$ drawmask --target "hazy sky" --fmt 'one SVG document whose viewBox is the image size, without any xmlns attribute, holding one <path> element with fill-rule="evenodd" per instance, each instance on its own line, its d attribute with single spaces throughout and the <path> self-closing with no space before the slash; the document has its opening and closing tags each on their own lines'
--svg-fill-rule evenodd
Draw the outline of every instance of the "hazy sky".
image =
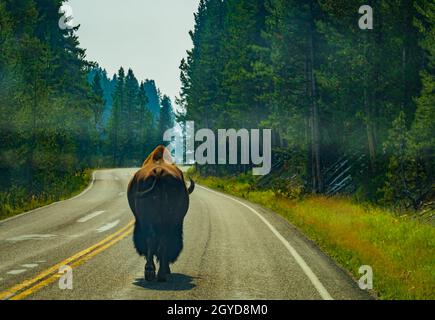
<svg viewBox="0 0 435 320">
<path fill-rule="evenodd" d="M 186 56 L 186 50 L 190 49 L 192 45 L 188 32 L 194 28 L 194 13 L 197 9 L 199 0 L 71 0 L 67 1 L 73 10 L 74 24 L 80 24 L 79 36 L 81 47 L 87 49 L 87 59 L 98 62 L 102 68 L 106 69 L 111 77 L 122 65 L 125 69 L 132 68 L 138 80 L 154 79 L 163 94 L 169 95 L 172 100 L 178 95 L 180 86 L 179 75 L 179 65 L 182 58 Z"/>
</svg>

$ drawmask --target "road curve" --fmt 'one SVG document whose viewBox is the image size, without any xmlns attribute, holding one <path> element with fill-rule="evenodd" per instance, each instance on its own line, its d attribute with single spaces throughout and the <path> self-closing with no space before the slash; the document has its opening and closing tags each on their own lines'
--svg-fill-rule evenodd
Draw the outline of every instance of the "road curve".
<svg viewBox="0 0 435 320">
<path fill-rule="evenodd" d="M 355 282 L 330 259 L 286 221 L 276 214 L 257 205 L 198 186 L 191 197 L 191 203 L 184 227 L 184 249 L 179 259 L 172 267 L 172 274 L 167 283 L 147 282 L 142 281 L 144 264 L 143 258 L 137 256 L 132 244 L 131 227 L 133 216 L 129 209 L 126 197 L 127 183 L 136 169 L 97 170 L 92 186 L 80 196 L 1 222 L 0 227 L 0 299 L 153 299 L 371 299 L 370 295 L 359 289 Z M 59 270 L 64 264 L 72 267 L 73 290 L 59 288 Z"/>
</svg>

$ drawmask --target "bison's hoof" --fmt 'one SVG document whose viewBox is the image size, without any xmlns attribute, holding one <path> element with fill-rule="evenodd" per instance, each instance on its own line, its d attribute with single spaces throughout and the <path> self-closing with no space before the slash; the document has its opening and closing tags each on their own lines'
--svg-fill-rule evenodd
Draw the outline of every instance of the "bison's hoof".
<svg viewBox="0 0 435 320">
<path fill-rule="evenodd" d="M 145 280 L 148 281 L 153 281 L 155 278 L 155 271 L 153 270 L 145 270 Z"/>
<path fill-rule="evenodd" d="M 166 282 L 167 280 L 167 279 L 166 275 L 158 274 L 157 280 L 159 281 L 157 282 Z"/>
</svg>

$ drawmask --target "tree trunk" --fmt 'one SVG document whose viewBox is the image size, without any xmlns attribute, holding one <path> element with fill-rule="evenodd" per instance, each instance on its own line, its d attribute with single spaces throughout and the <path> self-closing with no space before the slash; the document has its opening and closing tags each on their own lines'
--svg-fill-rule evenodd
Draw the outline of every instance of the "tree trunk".
<svg viewBox="0 0 435 320">
<path fill-rule="evenodd" d="M 366 115 L 366 129 L 368 146 L 370 163 L 370 167 L 373 172 L 375 170 L 376 154 L 376 147 L 373 126 L 372 121 L 372 117 L 370 103 L 368 98 L 367 87 L 364 87 L 364 107 Z"/>
<path fill-rule="evenodd" d="M 374 71 L 370 70 L 365 72 L 363 87 L 364 87 L 363 94 L 363 99 L 364 111 L 366 119 L 365 118 L 367 141 L 367 146 L 369 155 L 370 169 L 374 174 L 375 169 L 376 157 L 377 159 L 376 150 L 376 143 L 374 126 L 373 122 L 372 105 L 373 100 L 375 100 L 374 93 L 374 88 L 369 88 L 369 83 L 377 79 L 375 79 Z M 365 37 L 364 54 L 365 60 L 368 62 L 370 58 L 368 50 L 370 43 L 369 33 L 366 31 Z M 378 67 L 375 67 L 376 71 L 378 70 Z M 373 46 L 371 46 L 373 51 Z"/>
<path fill-rule="evenodd" d="M 310 5 L 311 28 L 310 29 L 308 43 L 309 70 L 308 75 L 310 83 L 310 104 L 312 144 L 312 153 L 313 173 L 314 177 L 313 182 L 313 190 L 317 193 L 323 193 L 323 180 L 321 170 L 321 162 L 320 139 L 320 129 L 319 111 L 317 101 L 317 86 L 315 76 L 314 38 L 314 21 L 312 9 Z"/>
<path fill-rule="evenodd" d="M 32 117 L 32 128 L 31 139 L 30 152 L 28 160 L 27 171 L 27 178 L 29 183 L 28 185 L 30 190 L 28 191 L 32 192 L 35 190 L 34 179 L 34 160 L 33 162 L 34 155 L 34 151 L 36 147 L 36 134 L 37 118 L 36 114 L 37 110 L 37 80 L 35 74 L 34 78 L 33 89 L 33 99 L 31 115 Z"/>
</svg>

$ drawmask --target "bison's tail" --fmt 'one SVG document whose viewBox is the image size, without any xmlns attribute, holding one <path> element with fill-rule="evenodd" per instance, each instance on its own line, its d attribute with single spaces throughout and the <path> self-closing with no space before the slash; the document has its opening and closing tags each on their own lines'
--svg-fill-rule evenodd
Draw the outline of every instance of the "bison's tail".
<svg viewBox="0 0 435 320">
<path fill-rule="evenodd" d="M 194 191 L 195 187 L 195 183 L 189 176 L 190 184 L 190 185 L 188 189 L 188 193 L 190 194 Z"/>
<path fill-rule="evenodd" d="M 149 189 L 148 189 L 144 191 L 138 192 L 136 192 L 135 197 L 138 198 L 143 198 L 147 196 L 151 191 L 153 191 L 154 188 L 158 179 L 156 178 L 155 177 L 152 185 Z"/>
</svg>

